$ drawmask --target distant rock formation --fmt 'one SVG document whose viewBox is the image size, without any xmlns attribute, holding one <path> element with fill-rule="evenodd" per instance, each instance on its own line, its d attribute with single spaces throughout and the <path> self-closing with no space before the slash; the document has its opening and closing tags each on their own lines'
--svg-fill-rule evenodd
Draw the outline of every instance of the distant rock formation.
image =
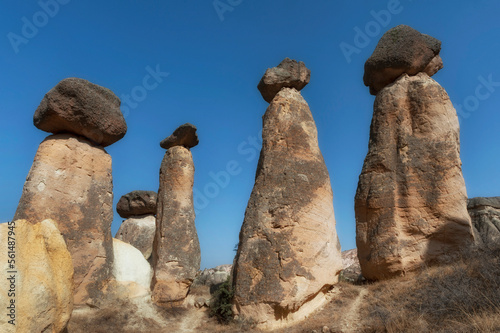
<svg viewBox="0 0 500 333">
<path fill-rule="evenodd" d="M 343 264 L 342 277 L 343 279 L 348 281 L 355 282 L 359 281 L 361 273 L 361 269 L 358 258 L 357 249 L 352 249 L 350 250 L 342 251 L 341 256 L 342 254 L 342 266 Z"/>
<path fill-rule="evenodd" d="M 66 132 L 49 136 L 40 144 L 26 182 L 14 219 L 26 219 L 33 224 L 49 218 L 54 220 L 63 235 L 72 258 L 74 267 L 75 295 L 74 302 L 78 305 L 91 304 L 100 297 L 106 283 L 110 279 L 113 262 L 113 247 L 111 233 L 111 223 L 113 219 L 113 190 L 111 158 L 101 145 L 97 145 L 96 141 L 107 146 L 125 135 L 126 125 L 118 107 L 120 103 L 118 98 L 109 90 L 80 79 L 67 79 L 62 81 L 45 96 L 35 114 L 34 121 L 39 128 L 56 133 Z"/>
<path fill-rule="evenodd" d="M 4 333 L 23 332 L 44 332 L 57 333 L 64 332 L 73 310 L 73 267 L 71 258 L 63 238 L 56 225 L 53 221 L 47 220 L 37 223 L 29 223 L 23 220 L 17 220 L 14 224 L 0 223 L 0 241 L 5 247 L 0 253 L 0 259 L 2 263 L 0 290 L 0 304 L 3 312 L 0 318 L 0 331 Z M 15 310 L 12 317 L 10 315 L 11 298 L 14 302 Z M 8 246 L 12 246 L 11 253 L 15 253 L 15 257 L 9 257 Z M 15 239 L 15 244 L 11 245 L 8 240 Z M 9 259 L 12 264 L 14 266 L 8 266 Z M 9 296 L 9 292 L 16 295 Z M 8 320 L 14 320 L 10 324 Z M 10 231 L 14 232 L 9 235 Z"/>
<path fill-rule="evenodd" d="M 325 295 L 338 280 L 338 275 L 342 267 L 340 248 L 335 228 L 332 189 L 328 172 L 318 145 L 316 125 L 306 102 L 295 88 L 294 80 L 290 78 L 274 96 L 262 94 L 266 100 L 272 100 L 263 118 L 263 144 L 257 170 L 255 184 L 246 210 L 233 272 L 233 284 L 235 289 L 234 310 L 241 317 L 254 319 L 262 328 L 283 327 L 303 319 L 325 301 Z M 279 70 L 270 68 L 264 77 Z M 304 68 L 299 73 L 310 72 Z M 286 59 L 282 64 L 292 62 Z"/>
<path fill-rule="evenodd" d="M 385 33 L 380 40 L 372 54 L 365 64 L 365 70 L 363 79 L 365 85 L 370 87 L 370 93 L 375 95 L 386 86 L 393 82 L 404 73 L 410 75 L 414 75 L 423 72 L 431 76 L 444 67 L 439 53 L 441 49 L 441 42 L 433 37 L 423 34 L 408 26 L 404 25 L 398 25 Z"/>
<path fill-rule="evenodd" d="M 500 243 L 500 197 L 477 197 L 468 200 L 468 212 L 471 217 L 476 237 L 476 239 L 486 246 L 499 245 Z"/>
<path fill-rule="evenodd" d="M 191 152 L 185 145 L 185 141 L 177 135 L 181 130 L 177 129 L 173 134 L 179 139 L 174 146 L 170 146 L 163 159 L 160 170 L 160 184 L 158 192 L 158 198 L 156 222 L 156 231 L 153 246 L 152 264 L 154 271 L 152 283 L 152 298 L 154 303 L 161 306 L 168 306 L 182 303 L 186 297 L 190 287 L 200 267 L 201 253 L 195 225 L 195 216 L 193 200 L 194 165 Z"/>
<path fill-rule="evenodd" d="M 155 215 L 157 208 L 157 193 L 153 191 L 141 191 L 133 191 L 122 196 L 118 202 L 116 208 L 119 215 L 124 218 L 128 218 L 133 216 L 150 215 Z"/>
<path fill-rule="evenodd" d="M 110 90 L 92 83 L 86 80 L 77 78 L 68 78 L 61 81 L 45 95 L 34 115 L 34 123 L 36 127 L 44 131 L 56 134 L 63 132 L 69 132 L 86 137 L 94 143 L 104 147 L 110 145 L 119 140 L 126 134 L 127 128 L 124 118 L 120 110 L 120 99 Z"/>
<path fill-rule="evenodd" d="M 232 264 L 228 264 L 224 265 L 221 265 L 214 268 L 206 269 L 198 273 L 192 285 L 205 285 L 211 287 L 213 287 L 225 282 L 230 276 L 232 268 Z"/>
<path fill-rule="evenodd" d="M 446 91 L 423 71 L 413 76 L 403 74 L 393 83 L 380 90 L 376 96 L 370 134 L 369 150 L 362 169 L 355 198 L 355 206 L 358 254 L 363 276 L 371 280 L 385 279 L 403 275 L 424 265 L 433 264 L 471 245 L 474 241 L 470 218 L 467 212 L 467 195 L 461 167 L 458 117 Z M 387 48 L 387 52 L 395 49 L 395 59 L 399 56 L 398 49 L 417 49 L 424 42 L 410 38 L 401 40 L 402 47 Z M 391 29 L 380 42 L 392 37 Z M 392 60 L 393 54 L 387 53 L 386 57 Z M 434 53 L 430 52 L 427 58 L 431 59 Z M 416 66 L 422 71 L 425 66 Z M 427 35 L 423 40 L 431 40 Z"/>
</svg>

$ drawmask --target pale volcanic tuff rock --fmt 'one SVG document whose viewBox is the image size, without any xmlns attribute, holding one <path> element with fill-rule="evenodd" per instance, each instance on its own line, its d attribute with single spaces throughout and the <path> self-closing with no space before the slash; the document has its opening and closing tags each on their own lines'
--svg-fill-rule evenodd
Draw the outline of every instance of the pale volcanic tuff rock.
<svg viewBox="0 0 500 333">
<path fill-rule="evenodd" d="M 151 214 L 156 215 L 157 193 L 153 191 L 133 191 L 126 194 L 121 197 L 117 204 L 116 209 L 119 215 L 124 218 L 128 218 L 133 216 L 137 216 Z"/>
<path fill-rule="evenodd" d="M 120 99 L 110 90 L 92 83 L 86 80 L 77 78 L 68 78 L 61 81 L 44 96 L 34 115 L 34 125 L 41 130 L 52 133 L 68 132 L 83 136 L 102 146 L 108 146 L 119 140 L 126 134 L 127 128 L 123 115 L 120 110 Z"/>
<path fill-rule="evenodd" d="M 152 252 L 153 244 L 156 228 L 156 219 L 154 215 L 143 215 L 141 216 L 133 216 L 122 222 L 120 227 L 116 234 L 116 238 L 133 246 L 141 252 L 146 260 L 150 259 Z"/>
<path fill-rule="evenodd" d="M 270 103 L 279 91 L 283 88 L 295 88 L 298 92 L 309 83 L 311 71 L 308 69 L 302 61 L 299 62 L 286 58 L 276 67 L 268 68 L 258 85 L 258 88 L 261 93 L 264 100 Z"/>
<path fill-rule="evenodd" d="M 316 125 L 306 102 L 298 91 L 292 88 L 282 88 L 271 102 L 263 118 L 263 144 L 257 170 L 255 184 L 246 210 L 233 272 L 233 284 L 235 289 L 234 310 L 240 316 L 253 319 L 263 328 L 283 327 L 304 318 L 324 303 L 326 294 L 337 281 L 342 265 L 339 242 L 336 233 L 332 190 L 328 172 L 318 145 Z"/>
<path fill-rule="evenodd" d="M 113 247 L 110 227 L 113 217 L 113 192 L 111 158 L 103 148 L 95 145 L 83 138 L 67 134 L 58 134 L 47 137 L 40 145 L 24 186 L 22 195 L 14 219 L 26 219 L 33 224 L 49 218 L 55 221 L 65 240 L 73 261 L 75 289 L 74 302 L 78 304 L 91 303 L 99 298 L 105 283 L 110 279 L 113 262 Z"/>
<path fill-rule="evenodd" d="M 195 225 L 195 215 L 193 201 L 194 166 L 191 151 L 183 146 L 173 146 L 167 150 L 162 162 L 160 172 L 160 184 L 158 192 L 158 200 L 156 222 L 156 231 L 153 246 L 152 264 L 154 269 L 152 284 L 152 298 L 154 303 L 161 306 L 166 306 L 174 304 L 180 304 L 186 297 L 190 287 L 200 267 L 201 256 L 199 243 Z"/>
<path fill-rule="evenodd" d="M 187 123 L 178 127 L 171 135 L 160 142 L 160 146 L 165 149 L 168 149 L 175 146 L 182 146 L 189 149 L 195 146 L 200 142 L 196 133 L 197 129 L 193 124 Z"/>
<path fill-rule="evenodd" d="M 467 212 L 467 195 L 461 167 L 458 118 L 446 91 L 425 73 L 420 73 L 415 76 L 402 75 L 398 80 L 380 91 L 376 96 L 370 134 L 369 150 L 362 169 L 355 198 L 355 207 L 358 255 L 363 276 L 371 280 L 385 279 L 401 275 L 425 265 L 437 263 L 442 259 L 468 247 L 474 241 L 470 218 Z"/>
<path fill-rule="evenodd" d="M 380 40 L 372 54 L 365 64 L 365 70 L 363 79 L 365 85 L 370 87 L 370 93 L 376 95 L 382 88 L 395 81 L 401 74 L 415 75 L 420 72 L 424 72 L 431 76 L 433 75 L 443 67 L 442 59 L 439 55 L 441 48 L 441 42 L 433 37 L 423 34 L 408 26 L 404 25 L 398 25 L 385 33 Z"/>
<path fill-rule="evenodd" d="M 477 197 L 468 200 L 468 212 L 471 217 L 476 237 L 482 244 L 488 246 L 500 244 L 500 197 Z"/>
<path fill-rule="evenodd" d="M 36 332 L 55 333 L 64 332 L 73 310 L 73 267 L 71 257 L 64 240 L 55 223 L 49 219 L 38 223 L 32 223 L 22 220 L 17 220 L 9 225 L 6 223 L 0 224 L 0 240 L 6 250 L 0 251 L 0 257 L 2 264 L 0 291 L 0 305 L 3 312 L 0 318 L 0 331 L 4 333 L 17 332 Z M 12 268 L 7 265 L 9 259 L 13 259 L 8 256 L 7 245 L 10 237 L 16 240 L 14 245 L 15 259 L 15 280 L 9 280 L 12 276 Z M 7 316 L 11 298 L 15 300 L 15 318 Z M 8 297 L 11 282 L 15 291 L 15 297 Z M 14 319 L 15 326 L 7 322 Z M 14 234 L 9 235 L 9 231 L 14 231 Z"/>
</svg>

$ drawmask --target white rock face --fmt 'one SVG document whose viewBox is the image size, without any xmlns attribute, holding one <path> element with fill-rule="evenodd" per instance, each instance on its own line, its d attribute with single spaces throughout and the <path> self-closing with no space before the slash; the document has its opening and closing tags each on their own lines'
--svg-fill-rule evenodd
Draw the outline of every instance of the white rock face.
<svg viewBox="0 0 500 333">
<path fill-rule="evenodd" d="M 143 287 L 149 290 L 152 276 L 152 270 L 150 265 L 139 250 L 133 246 L 117 239 L 113 239 L 114 260 L 113 273 L 114 278 L 119 282 L 134 282 Z"/>
</svg>

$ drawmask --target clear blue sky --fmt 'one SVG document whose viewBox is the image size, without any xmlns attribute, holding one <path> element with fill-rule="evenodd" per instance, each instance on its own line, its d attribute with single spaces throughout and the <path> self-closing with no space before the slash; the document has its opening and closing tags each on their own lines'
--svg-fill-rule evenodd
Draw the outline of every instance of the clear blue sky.
<svg viewBox="0 0 500 333">
<path fill-rule="evenodd" d="M 362 82 L 363 66 L 384 31 L 398 24 L 406 24 L 443 41 L 442 56 L 445 67 L 434 77 L 447 91 L 455 105 L 462 105 L 464 115 L 460 117 L 463 170 L 469 196 L 500 196 L 500 110 L 500 83 L 480 88 L 480 100 L 476 96 L 476 89 L 485 80 L 500 82 L 500 1 L 293 1 L 222 0 L 215 2 L 220 12 L 215 9 L 213 1 L 77 1 L 59 0 L 59 8 L 43 5 L 51 0 L 35 1 L 4 1 L 1 6 L 0 33 L 0 105 L 2 119 L 0 123 L 0 221 L 10 221 L 15 211 L 38 145 L 48 134 L 35 128 L 32 122 L 33 113 L 46 92 L 65 77 L 79 77 L 109 88 L 119 96 L 135 94 L 128 106 L 122 97 L 122 109 L 126 115 L 128 132 L 124 139 L 107 148 L 113 159 L 115 205 L 121 195 L 133 190 L 158 190 L 159 168 L 164 152 L 158 144 L 179 125 L 190 121 L 198 127 L 200 144 L 192 150 L 196 169 L 195 189 L 204 195 L 206 188 L 213 197 L 198 203 L 196 223 L 202 250 L 202 268 L 232 262 L 244 213 L 253 185 L 258 155 L 253 156 L 252 137 L 257 138 L 262 127 L 261 118 L 268 105 L 262 98 L 256 87 L 266 68 L 275 66 L 285 57 L 304 61 L 312 71 L 311 82 L 301 91 L 310 106 L 318 127 L 319 141 L 332 181 L 337 228 L 343 250 L 355 248 L 355 223 L 353 202 L 359 174 L 367 151 L 369 129 L 374 98 Z M 230 160 L 239 173 L 230 177 L 229 185 L 215 187 L 210 175 L 225 170 Z M 141 87 L 149 68 L 164 73 L 157 86 L 148 92 Z M 341 42 L 358 48 L 347 57 L 341 50 Z M 116 214 L 111 228 L 114 234 L 123 220 Z M 367 28 L 370 36 L 355 40 L 356 32 Z M 389 15 L 380 14 L 378 24 L 373 14 L 390 8 Z M 51 15 L 40 13 L 44 7 Z M 36 22 L 35 30 L 28 28 Z"/>
</svg>

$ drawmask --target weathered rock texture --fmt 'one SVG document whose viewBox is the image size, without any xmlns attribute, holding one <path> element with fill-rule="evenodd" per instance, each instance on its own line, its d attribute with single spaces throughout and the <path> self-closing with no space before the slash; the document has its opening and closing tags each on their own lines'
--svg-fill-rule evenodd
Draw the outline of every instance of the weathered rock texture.
<svg viewBox="0 0 500 333">
<path fill-rule="evenodd" d="M 127 128 L 124 118 L 120 110 L 120 100 L 112 91 L 83 79 L 75 78 L 67 78 L 58 83 L 55 87 L 48 92 L 42 100 L 34 115 L 34 125 L 41 130 L 53 133 L 69 132 L 83 136 L 100 145 L 107 146 L 119 140 L 125 135 Z"/>
<path fill-rule="evenodd" d="M 370 58 L 365 62 L 365 70 L 363 79 L 365 85 L 370 87 L 370 93 L 376 95 L 382 88 L 395 81 L 401 74 L 415 75 L 421 72 L 426 72 L 429 76 L 433 75 L 443 67 L 442 60 L 439 55 L 441 47 L 441 42 L 433 37 L 423 34 L 408 26 L 404 25 L 399 25 L 389 30 L 383 35 Z"/>
<path fill-rule="evenodd" d="M 270 103 L 279 91 L 283 88 L 294 88 L 299 91 L 309 83 L 311 71 L 307 68 L 303 62 L 299 62 L 286 58 L 276 67 L 267 69 L 264 75 L 258 85 L 258 88 L 261 93 L 264 100 Z"/>
<path fill-rule="evenodd" d="M 14 224 L 10 223 L 10 227 L 15 226 L 9 230 L 9 224 L 0 224 L 0 240 L 5 249 L 0 252 L 0 256 L 2 264 L 0 291 L 0 305 L 3 312 L 0 318 L 0 331 L 4 333 L 17 332 L 37 332 L 54 333 L 63 332 L 70 318 L 73 308 L 73 269 L 71 257 L 63 238 L 53 221 L 49 220 L 34 224 L 29 223 L 23 220 L 18 220 Z M 8 260 L 12 260 L 8 255 L 7 246 L 12 239 L 16 239 L 11 252 L 16 254 L 13 263 L 14 267 L 9 267 Z M 15 319 L 8 316 L 11 299 L 15 299 Z M 9 290 L 15 293 L 15 297 L 8 297 Z M 14 319 L 15 326 L 7 322 Z M 9 231 L 14 231 L 10 236 Z M 8 280 L 14 276 L 14 280 Z M 12 270 L 18 272 L 13 274 Z"/>
<path fill-rule="evenodd" d="M 477 241 L 479 241 L 484 245 L 488 246 L 499 245 L 500 243 L 500 197 L 477 197 L 468 200 L 468 212 L 471 217 Z"/>
<path fill-rule="evenodd" d="M 338 275 L 342 267 L 339 242 L 336 234 L 332 190 L 328 172 L 318 145 L 316 126 L 307 103 L 295 88 L 283 88 L 273 99 L 263 118 L 263 144 L 257 169 L 255 184 L 248 204 L 239 238 L 239 244 L 233 272 L 233 284 L 235 288 L 234 309 L 239 316 L 253 319 L 263 328 L 281 327 L 303 319 L 325 301 L 325 295 L 338 280 Z"/>
<path fill-rule="evenodd" d="M 124 221 L 122 223 L 116 235 L 116 239 L 120 240 L 131 245 L 140 250 L 146 260 L 147 260 L 151 257 L 154 237 L 156 229 L 156 219 L 154 215 L 145 215 L 141 216 L 131 217 Z"/>
<path fill-rule="evenodd" d="M 97 299 L 105 282 L 110 278 L 113 261 L 112 237 L 110 228 L 113 217 L 113 190 L 111 170 L 111 158 L 102 147 L 94 145 L 85 139 L 66 134 L 48 136 L 40 145 L 27 178 L 14 219 L 26 219 L 33 224 L 49 218 L 54 220 L 63 235 L 73 260 L 75 289 L 75 305 L 90 302 L 89 298 Z"/>
<path fill-rule="evenodd" d="M 175 146 L 183 146 L 186 148 L 191 148 L 195 146 L 200 142 L 196 133 L 197 129 L 193 124 L 187 123 L 178 127 L 171 135 L 160 142 L 160 146 L 165 149 L 168 149 Z"/>
<path fill-rule="evenodd" d="M 117 204 L 116 209 L 119 215 L 124 218 L 128 218 L 133 216 L 137 216 L 149 214 L 156 215 L 157 193 L 153 191 L 133 191 L 121 197 Z"/>
<path fill-rule="evenodd" d="M 133 282 L 141 286 L 147 291 L 149 291 L 152 277 L 152 270 L 150 265 L 143 256 L 141 252 L 130 244 L 121 241 L 117 239 L 113 239 L 114 258 L 113 275 L 114 279 L 119 282 Z"/>
<path fill-rule="evenodd" d="M 158 198 L 155 239 L 153 245 L 153 262 L 154 274 L 152 284 L 153 302 L 160 306 L 183 302 L 200 267 L 200 248 L 195 225 L 195 215 L 193 201 L 194 166 L 190 150 L 182 146 L 174 146 L 167 150 L 162 162 L 160 172 L 160 184 L 158 192 Z"/>
<path fill-rule="evenodd" d="M 350 250 L 342 251 L 341 256 L 342 254 L 342 261 L 343 267 L 342 274 L 342 278 L 344 281 L 357 282 L 361 279 L 361 268 L 359 262 L 358 256 L 357 249 L 352 249 Z"/>
<path fill-rule="evenodd" d="M 402 75 L 395 83 L 384 88 L 376 96 L 370 134 L 369 150 L 362 169 L 355 198 L 355 206 L 358 254 L 363 276 L 372 280 L 385 279 L 402 275 L 423 265 L 437 263 L 443 258 L 469 246 L 473 241 L 473 237 L 470 218 L 467 212 L 467 195 L 461 168 L 458 118 L 446 91 L 425 73 L 420 73 L 415 76 Z"/>
</svg>

